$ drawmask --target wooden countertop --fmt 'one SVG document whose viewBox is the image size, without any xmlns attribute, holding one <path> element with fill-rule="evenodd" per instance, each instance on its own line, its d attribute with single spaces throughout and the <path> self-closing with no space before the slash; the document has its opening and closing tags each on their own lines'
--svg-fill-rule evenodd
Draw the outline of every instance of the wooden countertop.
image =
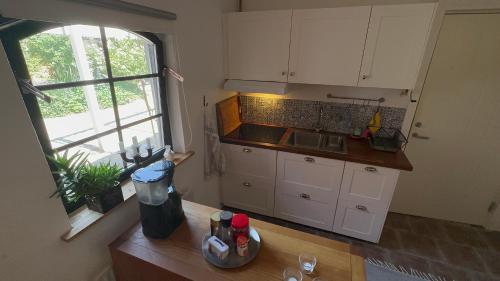
<svg viewBox="0 0 500 281">
<path fill-rule="evenodd" d="M 219 269 L 207 263 L 202 256 L 201 247 L 201 241 L 205 234 L 209 232 L 209 217 L 216 209 L 183 200 L 183 207 L 187 218 L 172 235 L 164 240 L 155 240 L 144 237 L 140 223 L 135 225 L 109 245 L 113 261 L 113 267 L 117 281 L 149 281 L 172 280 L 249 280 L 282 280 L 282 272 L 285 267 L 289 266 L 298 268 L 298 256 L 302 253 L 312 253 L 319 259 L 315 270 L 316 274 L 328 280 L 351 281 L 365 281 L 364 264 L 363 258 L 350 253 L 351 249 L 349 244 L 336 241 L 252 219 L 250 223 L 260 234 L 262 241 L 261 251 L 255 260 L 241 268 L 228 270 Z M 313 280 L 307 276 L 303 280 Z"/>
<path fill-rule="evenodd" d="M 289 146 L 285 145 L 287 137 L 295 130 L 310 131 L 303 129 L 288 128 L 278 144 L 274 144 L 251 141 L 244 140 L 236 138 L 232 138 L 227 136 L 220 137 L 221 142 L 226 143 L 249 146 L 276 150 L 327 158 L 347 161 L 396 169 L 408 171 L 412 171 L 413 167 L 402 150 L 395 153 L 379 151 L 371 149 L 367 140 L 362 139 L 356 140 L 346 136 L 347 144 L 347 154 L 336 153 L 324 151 L 313 150 Z"/>
</svg>

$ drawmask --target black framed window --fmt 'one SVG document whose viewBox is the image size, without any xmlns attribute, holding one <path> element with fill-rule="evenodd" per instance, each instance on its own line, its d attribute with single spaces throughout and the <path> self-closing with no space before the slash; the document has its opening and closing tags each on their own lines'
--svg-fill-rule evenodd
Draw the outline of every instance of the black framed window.
<svg viewBox="0 0 500 281">
<path fill-rule="evenodd" d="M 51 23 L 30 21 L 20 21 L 0 31 L 0 36 L 14 73 L 22 91 L 24 101 L 44 152 L 48 155 L 67 152 L 71 155 L 79 151 L 88 153 L 90 162 L 111 162 L 120 165 L 123 169 L 122 179 L 126 179 L 135 168 L 121 160 L 119 153 L 121 141 L 127 150 L 132 147 L 132 138 L 137 137 L 140 145 L 144 146 L 149 142 L 154 147 L 154 157 L 150 161 L 161 158 L 166 144 L 172 144 L 167 109 L 165 80 L 162 73 L 164 63 L 162 42 L 154 34 L 129 31 L 117 28 L 85 25 L 64 25 Z M 78 207 L 81 203 L 74 206 L 65 205 L 68 212 Z"/>
</svg>

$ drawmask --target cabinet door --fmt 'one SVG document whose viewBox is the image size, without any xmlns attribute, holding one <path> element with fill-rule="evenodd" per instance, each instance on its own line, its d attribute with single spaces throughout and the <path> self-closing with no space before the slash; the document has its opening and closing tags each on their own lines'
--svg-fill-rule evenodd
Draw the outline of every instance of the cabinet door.
<svg viewBox="0 0 500 281">
<path fill-rule="evenodd" d="M 357 86 L 370 14 L 371 6 L 355 7 L 323 9 L 293 10 L 290 52 L 289 82 L 300 83 Z"/>
<path fill-rule="evenodd" d="M 277 152 L 273 150 L 244 146 L 223 143 L 222 146 L 226 161 L 226 172 L 231 173 L 236 173 L 271 179 L 275 180 L 276 174 L 276 162 Z"/>
<path fill-rule="evenodd" d="M 275 216 L 287 220 L 328 230 L 332 229 L 333 223 L 344 167 L 344 161 L 323 158 L 283 152 L 279 152 L 277 164 L 277 179 L 275 212 Z"/>
<path fill-rule="evenodd" d="M 346 162 L 340 193 L 340 200 L 348 200 L 364 204 L 368 204 L 374 206 L 388 207 L 392 198 L 397 182 L 399 174 L 399 170 L 349 162 Z"/>
<path fill-rule="evenodd" d="M 226 78 L 232 79 L 287 82 L 289 52 L 291 19 L 291 10 L 285 11 L 243 12 L 226 14 L 224 28 L 225 37 L 226 69 Z"/>
<path fill-rule="evenodd" d="M 227 173 L 222 176 L 222 200 L 225 205 L 253 212 L 265 215 L 272 216 L 274 208 L 274 196 L 275 178 L 271 179 L 253 176 L 247 174 Z"/>
<path fill-rule="evenodd" d="M 398 170 L 349 162 L 346 162 L 334 223 L 333 230 L 335 232 L 373 242 L 378 242 L 385 220 L 390 203 L 392 198 L 399 174 Z"/>
<path fill-rule="evenodd" d="M 377 243 L 379 241 L 388 209 L 379 207 L 367 206 L 351 201 L 339 200 L 335 217 L 333 229 L 334 232 L 353 237 Z"/>
<path fill-rule="evenodd" d="M 386 6 L 373 6 L 371 15 L 358 86 L 406 89 L 413 89 L 416 81 L 427 40 L 436 4 L 432 3 L 427 4 L 392 5 Z"/>
</svg>

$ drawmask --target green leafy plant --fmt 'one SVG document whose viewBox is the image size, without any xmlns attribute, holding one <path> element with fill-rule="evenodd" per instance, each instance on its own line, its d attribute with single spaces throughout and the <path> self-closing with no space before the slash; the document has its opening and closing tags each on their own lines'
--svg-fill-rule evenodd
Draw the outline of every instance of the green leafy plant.
<svg viewBox="0 0 500 281">
<path fill-rule="evenodd" d="M 121 173 L 121 169 L 118 165 L 109 163 L 103 163 L 96 165 L 88 165 L 84 166 L 82 173 L 81 181 L 82 185 L 75 192 L 79 196 L 92 195 L 96 195 L 107 191 L 113 188 L 119 183 L 118 179 Z"/>
<path fill-rule="evenodd" d="M 78 152 L 68 158 L 68 150 L 62 155 L 46 156 L 56 169 L 52 172 L 55 176 L 56 183 L 57 187 L 55 192 L 50 197 L 57 195 L 59 197 L 63 197 L 70 202 L 76 202 L 80 197 L 76 191 L 82 189 L 82 181 L 83 171 L 88 163 L 87 161 L 88 155 L 82 152 Z"/>
<path fill-rule="evenodd" d="M 79 81 L 80 79 L 70 40 L 67 35 L 50 33 L 39 33 L 21 41 L 21 46 L 30 75 L 34 81 L 43 81 L 48 84 Z M 109 57 L 113 65 L 113 75 L 118 76 L 125 76 L 149 73 L 145 52 L 144 40 L 131 36 L 122 39 L 108 38 Z M 44 92 L 53 98 L 51 103 L 39 103 L 43 118 L 63 117 L 72 114 L 86 112 L 88 108 L 82 86 L 73 88 L 57 89 Z M 101 40 L 100 38 L 84 37 L 83 39 L 89 65 L 95 79 L 107 78 L 107 75 Z M 124 81 L 115 84 L 115 94 L 118 105 L 122 105 L 143 98 L 145 92 L 143 80 L 133 80 L 131 81 Z M 108 84 L 100 84 L 94 86 L 99 104 L 102 109 L 112 108 L 112 100 Z"/>
</svg>

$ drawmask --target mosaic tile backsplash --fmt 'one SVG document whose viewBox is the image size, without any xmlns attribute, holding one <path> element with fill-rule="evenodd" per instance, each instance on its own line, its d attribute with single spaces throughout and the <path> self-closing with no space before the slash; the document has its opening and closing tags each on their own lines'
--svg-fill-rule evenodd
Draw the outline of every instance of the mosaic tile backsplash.
<svg viewBox="0 0 500 281">
<path fill-rule="evenodd" d="M 241 109 L 243 122 L 266 124 L 280 126 L 313 129 L 318 127 L 318 123 L 321 106 L 323 110 L 323 116 L 320 121 L 319 127 L 324 130 L 341 133 L 351 134 L 356 127 L 365 127 L 376 112 L 378 105 L 368 105 L 332 102 L 312 101 L 292 99 L 282 99 L 248 96 L 240 96 Z M 388 107 L 381 106 L 380 110 L 382 118 L 382 127 L 387 128 L 394 128 L 401 129 L 406 111 L 404 108 Z"/>
</svg>

